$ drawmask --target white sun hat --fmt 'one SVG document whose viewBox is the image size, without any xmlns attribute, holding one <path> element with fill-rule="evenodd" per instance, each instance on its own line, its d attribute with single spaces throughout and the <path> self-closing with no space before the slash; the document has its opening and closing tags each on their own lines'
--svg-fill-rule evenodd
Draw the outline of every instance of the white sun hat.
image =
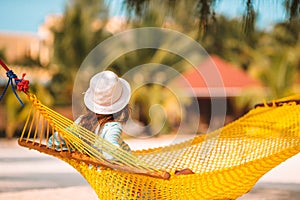
<svg viewBox="0 0 300 200">
<path fill-rule="evenodd" d="M 98 114 L 112 114 L 121 111 L 129 102 L 131 94 L 131 89 L 129 83 L 125 80 L 117 76 L 114 72 L 110 71 L 103 71 L 98 73 L 91 78 L 89 86 L 87 90 L 84 95 L 84 102 L 88 109 Z"/>
</svg>

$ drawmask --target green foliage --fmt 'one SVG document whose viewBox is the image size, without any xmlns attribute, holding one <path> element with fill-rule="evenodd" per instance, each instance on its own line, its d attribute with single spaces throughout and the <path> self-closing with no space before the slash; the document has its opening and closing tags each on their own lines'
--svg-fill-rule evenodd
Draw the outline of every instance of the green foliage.
<svg viewBox="0 0 300 200">
<path fill-rule="evenodd" d="M 22 96 L 19 92 L 18 94 L 22 100 L 25 106 L 23 108 L 20 104 L 13 92 L 9 89 L 8 90 L 5 96 L 5 105 L 6 115 L 4 119 L 6 120 L 6 125 L 5 130 L 7 139 L 8 138 L 12 138 L 14 135 L 16 131 L 20 131 L 22 126 L 22 123 L 24 123 L 26 119 L 26 115 L 29 111 L 29 107 L 27 103 L 26 98 L 22 98 L 24 97 L 23 93 Z"/>
<path fill-rule="evenodd" d="M 2 60 L 6 60 L 6 55 L 5 50 L 6 52 L 5 48 L 1 48 L 0 51 L 0 57 Z"/>
<path fill-rule="evenodd" d="M 261 64 L 260 69 L 257 69 L 259 76 L 264 83 L 269 87 L 268 98 L 279 98 L 290 94 L 295 92 L 294 87 L 295 85 L 299 67 L 299 53 L 296 48 L 299 48 L 300 40 L 299 42 L 300 31 L 295 31 L 295 27 L 291 27 L 291 25 L 281 24 L 276 26 L 271 34 L 267 34 L 259 40 L 259 48 L 256 49 L 256 54 L 261 54 L 261 56 L 258 55 L 254 57 L 254 61 L 255 65 Z M 285 35 L 286 37 L 282 36 Z"/>
<path fill-rule="evenodd" d="M 243 16 L 244 31 L 246 34 L 249 33 L 253 32 L 255 28 L 256 14 L 254 8 L 252 4 L 252 0 L 247 0 L 246 5 L 246 12 Z"/>
<path fill-rule="evenodd" d="M 24 104 L 24 107 L 21 106 L 15 95 L 11 89 L 12 88 L 9 88 L 4 98 L 5 102 L 4 106 L 5 104 L 6 116 L 3 118 L 6 119 L 6 125 L 5 129 L 7 138 L 11 138 L 16 134 L 20 135 L 23 126 L 26 120 L 28 114 L 31 107 L 31 103 L 29 102 L 28 101 L 27 97 L 24 93 L 18 92 L 17 92 L 19 96 Z M 36 84 L 31 84 L 30 87 L 31 92 L 37 95 L 38 96 L 40 101 L 44 104 L 48 106 L 54 105 L 53 104 L 53 98 L 52 96 L 44 85 Z"/>
<path fill-rule="evenodd" d="M 215 24 L 211 25 L 207 30 L 205 36 L 199 39 L 199 43 L 211 54 L 215 54 L 220 56 L 231 62 L 237 63 L 245 69 L 248 67 L 250 60 L 250 50 L 256 48 L 258 39 L 262 33 L 258 31 L 254 31 L 246 35 L 242 32 L 241 26 L 242 22 L 236 19 L 230 20 L 226 19 L 225 17 L 219 16 Z"/>
<path fill-rule="evenodd" d="M 285 6 L 288 13 L 289 19 L 292 22 L 296 20 L 299 20 L 300 16 L 300 1 L 298 0 L 285 0 Z"/>
<path fill-rule="evenodd" d="M 27 66 L 41 66 L 40 60 L 39 59 L 35 59 L 28 57 L 30 56 L 25 56 L 25 57 L 18 60 L 10 64 L 16 65 Z"/>
<path fill-rule="evenodd" d="M 59 66 L 59 70 L 54 77 L 50 88 L 53 94 L 61 104 L 70 103 L 73 82 L 78 69 L 85 58 L 93 48 L 110 35 L 104 28 L 108 15 L 108 11 L 103 1 L 95 0 L 82 1 L 80 0 L 71 0 L 66 6 L 64 14 L 61 23 L 51 28 L 54 35 L 54 55 L 53 64 L 57 64 Z"/>
<path fill-rule="evenodd" d="M 162 18 L 169 18 L 174 16 L 172 15 L 177 15 L 177 8 L 182 8 L 182 3 L 189 5 L 188 9 L 183 9 L 184 12 L 188 13 L 189 16 L 196 16 L 194 20 L 198 25 L 200 32 L 205 32 L 208 27 L 216 22 L 215 17 L 216 15 L 215 10 L 215 6 L 219 3 L 221 3 L 221 0 L 183 0 L 179 1 L 171 0 L 124 0 L 124 3 L 130 16 L 134 16 L 138 18 L 143 18 L 143 14 L 152 9 L 152 4 L 156 4 L 160 6 L 165 12 L 160 13 Z M 253 0 L 244 0 L 245 9 L 243 15 L 243 28 L 246 33 L 251 33 L 254 29 L 256 15 L 255 10 L 258 10 L 258 7 L 253 7 L 260 4 L 254 5 Z M 277 0 L 268 3 L 284 4 L 284 2 L 287 15 L 286 15 L 289 22 L 299 21 L 300 15 L 300 0 Z"/>
<path fill-rule="evenodd" d="M 286 6 L 288 22 L 278 24 L 268 32 L 255 31 L 256 9 L 252 0 L 245 1 L 245 10 L 242 21 L 238 19 L 229 20 L 215 13 L 214 6 L 222 1 L 210 0 L 124 0 L 129 18 L 128 24 L 132 28 L 155 26 L 169 28 L 183 33 L 193 38 L 206 49 L 209 54 L 216 54 L 244 69 L 252 76 L 260 80 L 268 90 L 247 90 L 236 100 L 236 107 L 244 109 L 257 103 L 263 98 L 270 99 L 279 98 L 299 91 L 297 81 L 300 68 L 300 31 L 299 12 L 300 0 L 284 0 L 272 2 L 278 4 L 284 2 Z M 50 66 L 59 66 L 49 86 L 31 85 L 31 89 L 45 105 L 70 104 L 73 84 L 78 69 L 85 58 L 92 49 L 102 41 L 111 36 L 104 28 L 109 16 L 108 14 L 109 8 L 104 4 L 104 0 L 70 0 L 66 6 L 62 21 L 51 28 L 54 38 L 54 57 Z M 155 128 L 161 126 L 161 122 L 165 120 L 165 114 L 171 113 L 163 126 L 162 133 L 169 133 L 179 119 L 179 108 L 173 94 L 160 85 L 148 84 L 138 90 L 131 98 L 134 105 L 134 116 L 146 125 L 151 124 L 148 131 L 155 132 Z M 149 63 L 158 63 L 172 67 L 180 73 L 191 67 L 183 58 L 165 51 L 156 49 L 142 49 L 122 55 L 109 67 L 121 75 L 135 67 Z M 9 90 L 5 97 L 5 101 L 7 125 L 6 129 L 8 137 L 12 137 L 26 117 L 30 104 L 26 102 L 26 98 L 22 98 L 26 105 L 22 109 L 14 94 Z M 148 71 L 143 71 L 144 78 L 151 77 L 159 77 L 169 73 L 150 67 Z M 18 64 L 40 65 L 39 61 L 24 59 Z M 160 115 L 152 116 L 150 111 L 152 107 Z M 0 57 L 4 58 L 6 49 L 0 49 Z M 163 111 L 155 106 L 157 104 L 165 106 Z M 189 101 L 183 101 L 185 105 L 189 105 Z"/>
<path fill-rule="evenodd" d="M 237 100 L 237 106 L 243 109 L 247 106 L 251 106 L 263 98 L 273 99 L 295 92 L 296 79 L 300 68 L 299 63 L 300 52 L 298 11 L 299 1 L 285 0 L 291 19 L 289 23 L 278 24 L 274 29 L 268 32 L 259 31 L 255 29 L 256 11 L 252 0 L 245 1 L 245 12 L 242 20 L 238 19 L 229 20 L 222 16 L 217 15 L 214 11 L 214 6 L 221 1 L 207 0 L 184 0 L 180 1 L 146 0 L 124 0 L 129 18 L 128 25 L 132 28 L 155 26 L 156 27 L 164 27 L 179 31 L 193 38 L 211 54 L 216 54 L 242 68 L 255 78 L 259 79 L 268 90 L 264 91 L 245 91 L 242 97 Z M 55 37 L 54 46 L 55 63 L 59 65 L 59 71 L 54 77 L 50 88 L 52 93 L 55 97 L 56 103 L 69 103 L 73 82 L 78 68 L 87 54 L 100 42 L 110 36 L 103 27 L 108 16 L 108 12 L 102 1 L 94 0 L 84 1 L 72 0 L 66 7 L 62 23 L 52 29 Z M 171 66 L 180 73 L 191 67 L 184 59 L 165 51 L 156 49 L 140 49 L 126 54 L 115 60 L 109 68 L 121 75 L 138 66 L 150 63 L 159 63 L 167 66 Z M 139 90 L 139 94 L 134 94 L 132 99 L 136 117 L 145 124 L 156 124 L 164 118 L 157 117 L 152 119 L 149 114 L 149 109 L 156 103 L 167 107 L 174 104 L 172 94 L 165 92 L 165 88 L 149 84 Z M 151 69 L 143 72 L 143 77 L 154 77 L 167 72 Z M 167 121 L 163 132 L 168 132 L 170 126 Z M 281 0 L 274 3 L 282 3 Z"/>
<path fill-rule="evenodd" d="M 142 87 L 138 88 L 132 95 L 131 100 L 131 104 L 134 106 L 133 118 L 141 122 L 147 128 L 144 130 L 144 134 L 151 136 L 158 134 L 168 134 L 176 128 L 185 113 L 182 113 L 184 105 L 180 105 L 176 96 L 168 88 L 157 84 L 147 84 Z"/>
<path fill-rule="evenodd" d="M 247 51 L 247 54 L 250 59 L 248 66 L 248 73 L 260 80 L 264 84 L 265 90 L 259 91 L 258 90 L 245 92 L 242 96 L 237 99 L 237 105 L 241 107 L 241 104 L 253 106 L 256 103 L 260 103 L 259 100 L 265 99 L 270 100 L 279 98 L 296 93 L 299 93 L 298 85 L 298 81 L 300 62 L 300 55 L 299 51 L 300 47 L 300 42 L 299 38 L 300 34 L 297 23 L 287 24 L 286 22 L 275 26 L 271 32 L 261 33 L 259 37 L 256 40 L 255 45 Z"/>
</svg>

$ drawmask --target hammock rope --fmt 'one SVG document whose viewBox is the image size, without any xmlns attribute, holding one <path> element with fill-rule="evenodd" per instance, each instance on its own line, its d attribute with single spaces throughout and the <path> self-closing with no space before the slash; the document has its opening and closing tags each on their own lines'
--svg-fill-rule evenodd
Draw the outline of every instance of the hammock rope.
<svg viewBox="0 0 300 200">
<path fill-rule="evenodd" d="M 116 146 L 90 131 L 76 124 L 71 120 L 63 116 L 51 109 L 41 103 L 34 94 L 29 92 L 29 81 L 24 79 L 25 74 L 23 74 L 22 79 L 18 79 L 17 75 L 7 67 L 5 63 L 0 58 L 0 64 L 6 71 L 6 73 L 9 79 L 4 91 L 0 97 L 0 101 L 4 95 L 9 85 L 11 84 L 13 92 L 23 107 L 24 105 L 15 90 L 12 79 L 14 79 L 18 90 L 24 92 L 32 103 L 32 109 L 31 109 L 19 140 L 19 144 L 28 147 L 27 143 L 31 143 L 33 146 L 37 143 L 39 147 L 48 147 L 42 144 L 43 141 L 48 142 L 50 136 L 57 132 L 59 136 L 59 140 L 62 141 L 62 137 L 65 141 L 69 154 L 72 151 L 77 151 L 82 154 L 89 156 L 94 163 L 101 162 L 99 164 L 116 169 L 134 172 L 167 179 L 169 178 L 169 174 L 161 171 L 152 167 L 145 162 L 142 161 L 132 154 Z M 103 152 L 113 156 L 114 160 L 107 160 L 103 154 Z M 44 124 L 47 124 L 47 128 L 46 133 L 44 130 Z M 26 130 L 27 134 L 25 141 L 24 139 Z M 62 149 L 62 142 L 60 142 L 60 149 Z M 39 142 L 35 141 L 39 136 Z M 33 130 L 33 138 L 31 138 L 32 132 Z M 55 150 L 54 144 L 52 150 Z"/>
<path fill-rule="evenodd" d="M 300 94 L 295 95 L 257 105 L 245 115 L 233 122 L 215 131 L 197 136 L 187 141 L 163 147 L 139 150 L 129 153 L 104 140 L 51 109 L 41 103 L 36 96 L 27 91 L 25 91 L 32 105 L 19 141 L 20 145 L 30 149 L 34 149 L 61 159 L 76 169 L 89 183 L 100 199 L 165 199 L 169 200 L 202 199 L 236 199 L 249 191 L 263 175 L 281 163 L 300 152 Z M 58 151 L 53 147 L 49 148 L 46 144 L 56 131 L 66 142 L 68 151 Z M 191 169 L 195 174 L 176 176 L 174 171 L 187 168 Z M 104 158 L 103 151 L 113 156 L 115 160 L 111 161 Z"/>
<path fill-rule="evenodd" d="M 214 132 L 198 136 L 185 142 L 164 147 L 134 151 L 130 154 L 125 151 L 120 150 L 110 143 L 103 141 L 92 133 L 42 104 L 34 95 L 28 93 L 34 109 L 30 111 L 29 117 L 26 121 L 19 144 L 28 148 L 32 148 L 59 158 L 70 164 L 86 178 L 101 199 L 114 199 L 118 197 L 113 190 L 106 189 L 116 187 L 116 192 L 126 199 L 138 199 L 142 197 L 149 199 L 186 199 L 193 196 L 197 199 L 234 199 L 249 191 L 264 174 L 282 162 L 300 152 L 300 107 L 299 103 L 300 95 L 296 95 L 268 103 L 260 104 L 239 119 Z M 49 150 L 44 143 L 55 130 L 67 141 L 70 151 L 58 152 L 53 149 Z M 180 176 L 175 176 L 174 172 L 178 169 L 190 168 L 195 174 Z M 103 156 L 102 150 L 112 155 L 121 162 L 108 162 Z M 116 170 L 104 169 L 97 171 L 98 164 Z M 172 177 L 163 175 L 162 171 L 168 172 Z M 74 154 L 71 149 L 75 149 L 81 154 Z M 44 137 L 39 142 L 35 142 L 38 137 Z M 39 128 L 35 124 L 44 124 Z M 90 168 L 89 164 L 93 164 L 94 168 Z M 97 144 L 97 148 L 90 144 Z M 45 133 L 40 132 L 46 129 Z"/>
<path fill-rule="evenodd" d="M 63 116 L 44 105 L 31 93 L 27 93 L 28 98 L 32 103 L 32 109 L 29 114 L 24 127 L 19 141 L 24 140 L 26 131 L 27 131 L 26 142 L 28 142 L 32 134 L 32 144 L 36 143 L 36 138 L 39 137 L 39 146 L 41 146 L 41 142 L 45 141 L 47 143 L 49 139 L 49 135 L 53 135 L 55 131 L 60 136 L 57 138 L 64 138 L 67 144 L 68 152 L 70 152 L 74 150 L 87 155 L 92 159 L 113 164 L 125 166 L 127 170 L 131 168 L 136 172 L 154 175 L 155 173 L 159 176 L 165 177 L 165 173 L 161 172 L 161 170 L 154 168 L 145 162 L 140 160 L 134 155 L 116 146 L 90 131 L 76 124 L 71 120 Z M 112 160 L 106 160 L 102 152 L 108 153 L 115 158 Z M 45 124 L 47 124 L 47 130 L 45 133 L 44 128 Z M 40 124 L 42 128 L 38 128 Z M 48 132 L 51 130 L 51 134 Z"/>
</svg>

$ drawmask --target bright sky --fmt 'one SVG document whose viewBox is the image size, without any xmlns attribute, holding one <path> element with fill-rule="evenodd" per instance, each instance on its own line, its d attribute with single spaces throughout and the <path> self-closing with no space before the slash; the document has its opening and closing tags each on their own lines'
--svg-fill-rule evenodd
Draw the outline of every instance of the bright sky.
<svg viewBox="0 0 300 200">
<path fill-rule="evenodd" d="M 46 16 L 52 13 L 62 13 L 64 9 L 64 5 L 67 0 L 1 0 L 0 9 L 1 16 L 0 25 L 0 31 L 7 31 L 30 32 L 37 32 L 38 26 L 43 23 Z"/>
<path fill-rule="evenodd" d="M 55 13 L 62 13 L 64 9 L 65 2 L 68 0 L 1 0 L 0 12 L 2 16 L 0 22 L 0 31 L 34 32 L 38 32 L 38 26 L 43 23 L 44 20 L 47 15 Z M 285 16 L 283 6 L 280 1 L 272 0 L 274 1 L 267 1 L 253 0 L 255 8 L 259 7 L 258 28 L 268 28 L 272 23 L 277 22 L 283 20 Z M 240 16 L 244 9 L 245 9 L 243 5 L 245 1 L 237 0 L 219 0 L 216 9 L 217 13 L 224 13 L 226 16 L 231 17 Z M 112 4 L 115 8 L 115 10 L 120 10 L 122 0 L 112 0 Z"/>
<path fill-rule="evenodd" d="M 277 0 L 252 0 L 253 2 L 253 6 L 256 12 L 258 12 L 257 24 L 258 28 L 263 29 L 267 29 L 274 24 L 281 21 L 285 20 L 286 16 L 285 10 L 284 8 L 283 1 Z M 219 13 L 223 13 L 227 16 L 231 18 L 242 15 L 243 11 L 245 11 L 245 1 L 243 0 L 219 0 L 217 5 L 216 12 Z"/>
</svg>

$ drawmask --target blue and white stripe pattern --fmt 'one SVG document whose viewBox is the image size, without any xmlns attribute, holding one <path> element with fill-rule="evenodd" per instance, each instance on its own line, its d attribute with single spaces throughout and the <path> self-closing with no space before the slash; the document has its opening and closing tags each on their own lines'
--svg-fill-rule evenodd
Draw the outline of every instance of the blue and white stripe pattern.
<svg viewBox="0 0 300 200">
<path fill-rule="evenodd" d="M 101 132 L 100 137 L 121 148 L 126 151 L 130 152 L 131 150 L 128 144 L 124 142 L 125 141 L 121 138 L 122 128 L 121 123 L 117 122 L 109 122 L 105 124 Z M 105 158 L 112 160 L 114 158 L 111 155 L 104 152 L 103 151 L 103 156 L 104 154 Z"/>
<path fill-rule="evenodd" d="M 96 128 L 94 133 L 98 135 L 99 135 L 100 132 L 100 137 L 119 147 L 128 152 L 132 151 L 131 150 L 127 143 L 121 138 L 122 130 L 122 126 L 120 122 L 109 122 L 105 123 L 101 131 L 100 126 L 100 125 Z M 57 132 L 55 132 L 49 139 L 46 145 L 50 148 L 54 147 L 56 151 L 68 150 L 65 140 L 61 137 L 59 136 Z M 103 152 L 103 154 L 105 158 L 110 160 L 115 159 L 110 154 Z M 81 118 L 80 116 L 74 123 L 78 124 L 80 122 Z M 96 148 L 97 144 L 95 144 Z"/>
<path fill-rule="evenodd" d="M 49 139 L 47 143 L 47 147 L 52 148 L 54 145 L 55 150 L 58 151 L 64 151 L 68 150 L 68 148 L 64 139 L 60 136 L 59 136 L 57 132 L 55 132 L 54 135 L 52 135 Z"/>
</svg>

